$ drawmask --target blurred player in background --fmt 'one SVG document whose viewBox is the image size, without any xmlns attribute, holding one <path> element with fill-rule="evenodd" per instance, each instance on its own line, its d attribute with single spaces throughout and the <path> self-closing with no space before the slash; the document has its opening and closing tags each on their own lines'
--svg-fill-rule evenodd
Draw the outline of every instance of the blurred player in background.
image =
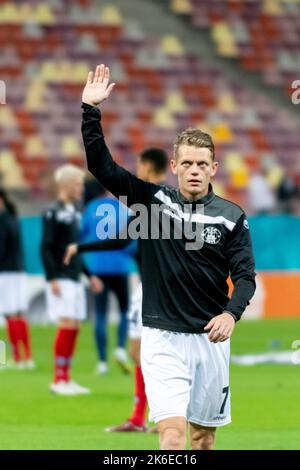
<svg viewBox="0 0 300 470">
<path fill-rule="evenodd" d="M 57 201 L 48 208 L 43 217 L 43 231 L 41 249 L 41 253 L 47 280 L 46 295 L 49 317 L 54 321 L 59 323 L 54 345 L 54 378 L 50 388 L 52 392 L 63 395 L 89 394 L 90 390 L 72 381 L 70 374 L 71 362 L 74 354 L 80 322 L 86 318 L 86 302 L 84 288 L 79 278 L 83 270 L 83 264 L 79 256 L 75 256 L 69 266 L 63 265 L 63 255 L 68 244 L 78 242 L 80 235 L 80 228 L 81 214 L 79 206 L 83 193 L 84 185 L 84 172 L 79 168 L 73 165 L 64 165 L 55 171 L 55 179 L 58 189 Z M 99 292 L 103 286 L 97 277 L 91 277 L 91 284 L 93 289 Z"/>
<path fill-rule="evenodd" d="M 8 336 L 12 351 L 13 359 L 13 364 L 20 369 L 27 368 L 31 369 L 35 367 L 32 357 L 29 328 L 27 321 L 23 314 L 27 309 L 28 305 L 26 279 L 26 276 L 24 272 L 23 257 L 22 253 L 20 229 L 15 206 L 9 199 L 5 191 L 0 188 L 0 315 L 5 316 Z"/>
<path fill-rule="evenodd" d="M 129 419 L 125 423 L 106 429 L 110 432 L 141 432 L 152 431 L 153 428 L 147 428 L 145 424 L 145 417 L 147 406 L 147 401 L 144 380 L 142 373 L 140 361 L 140 353 L 142 326 L 142 284 L 140 281 L 132 297 L 128 314 L 129 325 L 130 353 L 135 365 L 135 406 Z M 137 163 L 137 176 L 145 181 L 149 181 L 158 184 L 166 184 L 166 176 L 168 164 L 168 156 L 164 150 L 157 148 L 149 148 L 142 152 Z M 65 258 L 67 265 L 74 254 L 79 253 L 96 250 L 100 251 L 127 246 L 130 241 L 127 237 L 120 236 L 120 239 L 103 241 L 69 246 Z M 138 247 L 137 254 L 137 261 L 140 266 L 140 253 Z"/>
<path fill-rule="evenodd" d="M 109 83 L 109 68 L 102 65 L 89 74 L 82 98 L 83 115 L 82 130 L 89 170 L 103 185 L 117 197 L 126 195 L 128 207 L 138 203 L 146 209 L 145 223 L 151 224 L 147 237 L 141 240 L 141 261 L 143 290 L 141 360 L 150 410 L 150 419 L 158 424 L 161 450 L 185 450 L 187 422 L 189 426 L 191 447 L 195 450 L 213 449 L 216 429 L 231 422 L 229 377 L 230 340 L 235 324 L 239 320 L 255 291 L 255 275 L 249 227 L 244 211 L 238 205 L 214 195 L 211 180 L 219 169 L 214 154 L 214 145 L 210 136 L 198 129 L 187 129 L 178 136 L 174 146 L 174 156 L 171 162 L 172 173 L 178 177 L 178 190 L 143 181 L 118 165 L 113 159 L 106 145 L 100 121 L 101 115 L 97 106 L 109 96 L 114 86 Z M 158 220 L 159 237 L 152 237 L 152 212 L 159 205 L 162 209 L 162 215 Z M 234 284 L 232 296 L 228 297 L 228 280 L 229 274 Z M 166 236 L 165 229 L 172 226 L 173 232 Z"/>
<path fill-rule="evenodd" d="M 94 275 L 100 278 L 103 285 L 102 293 L 95 295 L 95 338 L 99 361 L 96 371 L 100 374 L 108 373 L 107 345 L 108 335 L 107 331 L 108 301 L 109 293 L 113 293 L 118 303 L 119 321 L 117 336 L 117 346 L 114 352 L 115 359 L 125 373 L 130 373 L 130 367 L 126 350 L 127 330 L 128 294 L 128 275 L 130 271 L 132 262 L 132 257 L 126 247 L 107 252 L 87 254 L 84 259 L 88 270 Z M 114 197 L 108 193 L 98 181 L 97 195 L 94 188 L 94 197 L 88 202 L 83 213 L 81 228 L 81 242 L 90 242 L 99 241 L 99 236 L 104 239 L 114 238 L 127 226 L 128 216 L 128 209 Z M 99 226 L 104 230 L 98 235 Z"/>
</svg>

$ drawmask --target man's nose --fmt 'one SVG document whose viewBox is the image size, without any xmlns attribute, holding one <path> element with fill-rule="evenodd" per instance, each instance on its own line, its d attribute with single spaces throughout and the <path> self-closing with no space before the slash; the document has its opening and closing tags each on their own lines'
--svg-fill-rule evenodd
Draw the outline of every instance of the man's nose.
<svg viewBox="0 0 300 470">
<path fill-rule="evenodd" d="M 198 164 L 195 164 L 193 165 L 191 170 L 192 174 L 193 175 L 195 176 L 199 174 L 199 169 L 197 165 Z"/>
</svg>

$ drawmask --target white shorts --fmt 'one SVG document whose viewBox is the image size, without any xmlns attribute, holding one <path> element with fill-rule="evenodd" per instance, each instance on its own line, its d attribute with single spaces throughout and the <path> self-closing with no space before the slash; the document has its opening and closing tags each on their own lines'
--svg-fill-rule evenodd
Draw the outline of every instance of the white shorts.
<svg viewBox="0 0 300 470">
<path fill-rule="evenodd" d="M 128 323 L 129 321 L 128 330 L 128 335 L 130 339 L 140 339 L 142 335 L 142 283 L 140 282 L 137 287 L 133 294 L 130 304 L 128 315 Z"/>
<path fill-rule="evenodd" d="M 86 299 L 84 287 L 81 283 L 68 279 L 60 279 L 58 281 L 62 295 L 57 296 L 53 294 L 50 283 L 47 281 L 46 290 L 46 297 L 48 314 L 50 319 L 55 322 L 62 318 L 67 318 L 81 321 L 85 319 L 87 314 Z"/>
<path fill-rule="evenodd" d="M 193 334 L 177 333 L 143 326 L 142 336 L 141 355 L 142 369 L 146 387 L 146 392 L 150 410 L 149 420 L 156 423 L 167 418 L 182 416 L 189 422 L 209 427 L 218 427 L 231 423 L 229 377 L 230 340 L 216 344 L 209 342 L 207 334 Z"/>
<path fill-rule="evenodd" d="M 21 272 L 0 272 L 0 315 L 13 315 L 17 313 L 21 313 L 28 309 L 27 281 L 26 274 Z"/>
</svg>

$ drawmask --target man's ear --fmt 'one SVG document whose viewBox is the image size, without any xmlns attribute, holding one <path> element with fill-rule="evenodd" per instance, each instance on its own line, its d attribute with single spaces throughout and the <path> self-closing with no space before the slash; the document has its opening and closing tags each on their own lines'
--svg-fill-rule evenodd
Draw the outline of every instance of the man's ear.
<svg viewBox="0 0 300 470">
<path fill-rule="evenodd" d="M 171 170 L 174 175 L 177 175 L 177 164 L 176 160 L 172 159 L 170 161 L 170 166 Z"/>
<path fill-rule="evenodd" d="M 214 177 L 216 174 L 218 170 L 219 164 L 218 162 L 214 162 L 213 167 L 213 171 L 211 176 Z"/>
</svg>

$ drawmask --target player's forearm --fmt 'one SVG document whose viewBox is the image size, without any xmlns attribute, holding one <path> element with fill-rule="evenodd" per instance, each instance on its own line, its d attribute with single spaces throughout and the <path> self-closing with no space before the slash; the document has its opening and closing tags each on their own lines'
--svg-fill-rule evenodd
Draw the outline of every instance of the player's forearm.
<svg viewBox="0 0 300 470">
<path fill-rule="evenodd" d="M 46 279 L 49 281 L 57 278 L 57 272 L 55 259 L 52 253 L 51 247 L 47 242 L 43 241 L 41 247 L 41 255 L 43 266 L 45 271 Z"/>
<path fill-rule="evenodd" d="M 78 246 L 78 253 L 81 253 L 95 251 L 119 250 L 125 248 L 131 243 L 131 239 L 125 238 L 127 239 L 110 239 L 80 244 Z"/>
<path fill-rule="evenodd" d="M 101 115 L 100 110 L 87 104 L 83 103 L 82 106 L 83 110 L 82 123 L 82 133 L 85 149 L 86 150 L 87 164 L 89 171 L 104 185 L 110 185 L 110 181 L 114 178 L 116 171 L 114 162 L 105 142 L 102 128 L 100 123 Z M 106 188 L 110 190 L 112 188 Z"/>
<path fill-rule="evenodd" d="M 152 185 L 137 178 L 114 161 L 108 148 L 105 141 L 100 121 L 101 117 L 100 110 L 85 103 L 81 105 L 83 109 L 82 124 L 82 134 L 86 152 L 87 164 L 89 171 L 102 183 L 104 187 L 117 197 L 123 196 L 127 196 L 129 206 L 135 203 L 148 203 Z"/>
<path fill-rule="evenodd" d="M 3 259 L 4 261 L 5 257 L 6 251 L 7 250 L 6 245 L 6 239 L 7 241 L 4 230 L 1 230 L 0 233 L 0 266 Z"/>
<path fill-rule="evenodd" d="M 56 267 L 51 257 L 50 257 L 46 255 L 42 256 L 43 264 L 47 281 L 50 281 L 56 279 L 58 276 L 57 272 Z"/>
<path fill-rule="evenodd" d="M 83 260 L 82 263 L 82 273 L 84 273 L 89 279 L 92 275 L 90 271 L 87 267 L 85 263 L 84 262 Z"/>
<path fill-rule="evenodd" d="M 242 278 L 238 279 L 235 283 L 234 288 L 231 299 L 229 301 L 224 311 L 229 311 L 235 316 L 238 321 L 249 304 L 255 292 L 256 285 L 254 277 L 252 278 Z"/>
</svg>

